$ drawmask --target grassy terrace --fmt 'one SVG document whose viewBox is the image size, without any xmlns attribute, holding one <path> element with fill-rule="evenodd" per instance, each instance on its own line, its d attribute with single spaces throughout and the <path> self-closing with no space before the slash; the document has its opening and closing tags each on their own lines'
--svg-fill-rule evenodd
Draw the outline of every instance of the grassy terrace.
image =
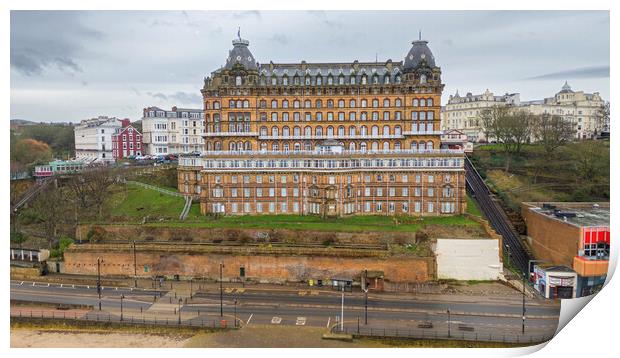
<svg viewBox="0 0 620 358">
<path fill-rule="evenodd" d="M 182 210 L 184 203 L 183 198 L 162 194 L 153 190 L 133 185 L 115 187 L 108 204 L 109 217 L 116 222 L 137 223 L 141 222 L 143 217 L 148 216 L 155 220 L 163 219 L 162 222 L 150 222 L 145 225 L 152 226 L 181 227 L 216 228 L 250 228 L 308 230 L 351 232 L 376 231 L 415 232 L 427 225 L 434 225 L 472 228 L 479 228 L 479 224 L 465 216 L 428 217 L 384 216 L 356 216 L 339 218 L 325 219 L 315 216 L 286 215 L 242 216 L 213 217 L 201 215 L 198 203 L 193 205 L 185 222 L 178 221 L 178 217 Z M 468 214 L 480 216 L 480 212 L 472 200 L 468 197 Z"/>
</svg>

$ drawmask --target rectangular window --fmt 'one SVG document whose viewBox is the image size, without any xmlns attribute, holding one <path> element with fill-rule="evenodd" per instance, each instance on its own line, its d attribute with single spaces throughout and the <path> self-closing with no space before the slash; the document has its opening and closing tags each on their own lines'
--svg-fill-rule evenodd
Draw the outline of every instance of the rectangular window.
<svg viewBox="0 0 620 358">
<path fill-rule="evenodd" d="M 427 212 L 431 213 L 434 212 L 434 203 L 432 202 L 428 202 Z"/>
<path fill-rule="evenodd" d="M 237 197 L 237 188 L 231 188 L 231 197 Z"/>
<path fill-rule="evenodd" d="M 419 187 L 415 187 L 414 190 L 414 196 L 418 197 L 421 196 L 421 188 Z"/>
<path fill-rule="evenodd" d="M 256 196 L 258 197 L 262 197 L 262 188 L 256 188 Z"/>
<path fill-rule="evenodd" d="M 389 196 L 392 197 L 396 195 L 396 188 L 391 187 L 390 189 L 389 187 Z"/>
<path fill-rule="evenodd" d="M 287 181 L 287 177 L 285 176 L 281 176 L 281 183 L 285 184 Z"/>
<path fill-rule="evenodd" d="M 250 198 L 250 189 L 248 188 L 244 188 L 244 197 L 248 198 L 249 196 Z"/>
<path fill-rule="evenodd" d="M 288 209 L 287 207 L 287 203 L 281 203 L 280 206 L 281 206 L 280 208 L 280 212 L 283 213 L 287 213 Z"/>
<path fill-rule="evenodd" d="M 286 197 L 287 195 L 287 189 L 285 188 L 281 188 L 281 197 Z"/>
<path fill-rule="evenodd" d="M 365 212 L 370 212 L 371 210 L 371 203 L 369 202 L 365 202 L 364 208 Z"/>
<path fill-rule="evenodd" d="M 231 209 L 233 213 L 237 213 L 238 211 L 238 204 L 236 203 L 232 203 L 231 208 L 233 209 Z"/>
<path fill-rule="evenodd" d="M 420 213 L 421 211 L 421 202 L 416 201 L 415 204 L 415 211 L 416 213 Z"/>
<path fill-rule="evenodd" d="M 415 182 L 418 183 L 422 182 L 421 181 L 421 176 L 422 175 L 416 174 L 415 178 Z"/>
<path fill-rule="evenodd" d="M 293 195 L 294 197 L 298 197 L 299 195 L 299 189 L 297 188 L 293 188 Z"/>
<path fill-rule="evenodd" d="M 250 203 L 244 203 L 244 211 L 245 213 L 249 213 L 251 210 Z"/>
<path fill-rule="evenodd" d="M 395 203 L 393 202 L 389 202 L 389 212 L 394 212 L 395 210 Z"/>
<path fill-rule="evenodd" d="M 403 183 L 407 183 L 408 181 L 408 175 L 404 174 L 403 176 L 402 174 L 402 181 Z"/>
<path fill-rule="evenodd" d="M 269 213 L 274 213 L 275 211 L 275 204 L 274 202 L 270 202 L 269 205 Z"/>
<path fill-rule="evenodd" d="M 427 193 L 429 197 L 435 196 L 434 195 L 434 189 L 432 188 L 428 188 L 428 189 Z"/>
<path fill-rule="evenodd" d="M 382 190 L 383 188 L 377 188 L 376 191 L 376 196 L 382 196 L 383 192 L 383 190 Z"/>
<path fill-rule="evenodd" d="M 408 211 L 408 204 L 409 203 L 405 202 L 403 203 L 402 204 L 402 212 L 407 213 Z"/>
<path fill-rule="evenodd" d="M 261 184 L 263 182 L 262 177 L 262 175 L 257 175 L 256 178 L 256 183 Z"/>
<path fill-rule="evenodd" d="M 407 187 L 403 187 L 402 190 L 402 196 L 404 197 L 408 196 L 408 189 Z"/>
<path fill-rule="evenodd" d="M 275 195 L 275 188 L 269 188 L 269 197 L 274 197 Z"/>
<path fill-rule="evenodd" d="M 293 212 L 295 213 L 299 213 L 299 203 L 295 202 L 294 204 L 293 202 Z"/>
<path fill-rule="evenodd" d="M 262 203 L 256 203 L 256 212 L 258 213 L 262 213 L 263 211 Z"/>
<path fill-rule="evenodd" d="M 371 188 L 366 187 L 365 190 L 365 196 L 367 197 L 371 196 Z"/>
<path fill-rule="evenodd" d="M 428 175 L 428 183 L 434 183 L 434 175 Z"/>
<path fill-rule="evenodd" d="M 382 212 L 382 204 L 381 202 L 377 202 L 376 205 L 376 212 Z"/>
</svg>

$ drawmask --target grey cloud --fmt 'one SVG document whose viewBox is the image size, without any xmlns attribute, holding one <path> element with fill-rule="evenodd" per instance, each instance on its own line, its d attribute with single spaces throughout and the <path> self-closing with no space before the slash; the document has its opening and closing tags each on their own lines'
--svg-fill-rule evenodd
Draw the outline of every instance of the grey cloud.
<svg viewBox="0 0 620 358">
<path fill-rule="evenodd" d="M 283 34 L 275 34 L 272 36 L 267 40 L 272 41 L 279 43 L 283 45 L 287 45 L 289 42 L 289 40 L 287 36 Z"/>
<path fill-rule="evenodd" d="M 129 88 L 138 96 L 142 95 L 141 94 L 141 93 L 136 87 L 132 86 Z"/>
<path fill-rule="evenodd" d="M 610 66 L 593 66 L 591 67 L 585 67 L 562 71 L 545 74 L 528 78 L 526 80 L 556 79 L 566 80 L 574 78 L 604 78 L 610 76 Z"/>
<path fill-rule="evenodd" d="M 202 97 L 199 95 L 195 93 L 191 93 L 183 92 L 180 91 L 168 96 L 171 100 L 175 100 L 181 103 L 186 104 L 200 104 L 202 101 Z"/>
<path fill-rule="evenodd" d="M 164 94 L 159 92 L 156 93 L 148 92 L 147 91 L 147 95 L 151 96 L 151 97 L 160 99 L 165 101 L 166 100 L 169 98 Z"/>
<path fill-rule="evenodd" d="M 11 67 L 23 74 L 29 76 L 41 74 L 47 69 L 54 68 L 64 72 L 70 73 L 83 72 L 78 60 L 84 51 L 82 43 L 97 41 L 103 38 L 103 33 L 85 26 L 81 23 L 78 12 L 56 11 L 11 11 L 11 50 L 10 55 Z"/>
</svg>

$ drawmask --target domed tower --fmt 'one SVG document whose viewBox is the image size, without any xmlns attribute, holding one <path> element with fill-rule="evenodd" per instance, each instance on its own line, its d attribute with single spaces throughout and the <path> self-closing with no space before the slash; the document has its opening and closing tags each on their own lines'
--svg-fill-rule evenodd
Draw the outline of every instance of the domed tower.
<svg viewBox="0 0 620 358">
<path fill-rule="evenodd" d="M 403 64 L 403 71 L 405 74 L 407 81 L 422 85 L 435 84 L 439 84 L 441 80 L 440 78 L 441 72 L 440 68 L 436 66 L 435 59 L 433 54 L 428 46 L 428 41 L 422 40 L 421 37 L 417 40 L 412 42 L 412 46 L 405 58 Z"/>
<path fill-rule="evenodd" d="M 249 48 L 249 41 L 241 38 L 239 34 L 238 38 L 232 41 L 233 47 L 229 52 L 225 65 L 219 70 L 215 71 L 215 77 L 219 77 L 219 79 L 215 79 L 214 84 L 221 84 L 231 86 L 237 86 L 252 85 L 257 83 L 258 75 L 258 66 L 259 66 Z M 206 87 L 210 85 L 210 82 L 205 82 Z"/>
</svg>

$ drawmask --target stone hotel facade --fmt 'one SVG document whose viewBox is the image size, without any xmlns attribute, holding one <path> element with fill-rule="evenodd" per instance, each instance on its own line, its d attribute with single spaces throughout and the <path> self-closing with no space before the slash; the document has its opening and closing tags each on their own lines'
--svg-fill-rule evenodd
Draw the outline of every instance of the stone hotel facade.
<svg viewBox="0 0 620 358">
<path fill-rule="evenodd" d="M 203 214 L 245 215 L 250 214 L 312 214 L 324 216 L 364 215 L 453 215 L 466 211 L 466 201 L 463 150 L 440 149 L 440 102 L 442 90 L 441 72 L 425 40 L 414 41 L 404 61 L 332 63 L 258 64 L 249 49 L 249 42 L 240 38 L 234 41 L 225 65 L 204 79 L 203 89 L 205 129 L 203 154 L 199 156 L 182 156 L 179 163 L 178 180 L 180 192 L 199 197 Z"/>
</svg>

